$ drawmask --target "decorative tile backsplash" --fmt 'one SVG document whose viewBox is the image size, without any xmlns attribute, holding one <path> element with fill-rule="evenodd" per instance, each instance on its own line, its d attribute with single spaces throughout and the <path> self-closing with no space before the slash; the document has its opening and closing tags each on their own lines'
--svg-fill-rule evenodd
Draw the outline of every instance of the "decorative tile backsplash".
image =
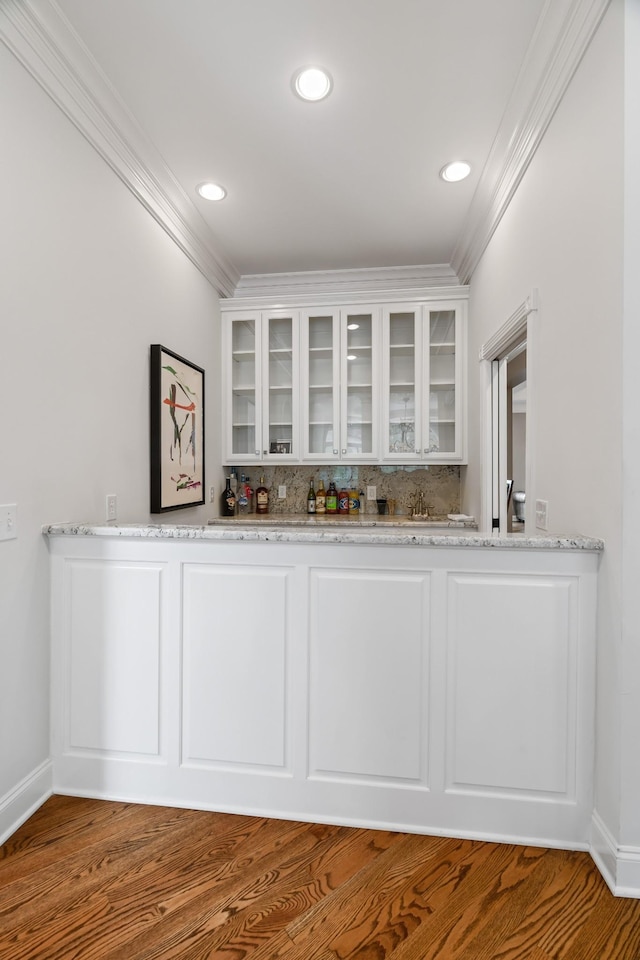
<svg viewBox="0 0 640 960">
<path fill-rule="evenodd" d="M 309 484 L 312 477 L 315 490 L 321 478 L 326 488 L 332 478 L 338 487 L 356 488 L 365 492 L 364 513 L 377 513 L 376 501 L 366 501 L 367 486 L 374 485 L 378 498 L 396 499 L 396 515 L 407 515 L 418 506 L 420 492 L 430 516 L 443 517 L 450 513 L 460 513 L 460 467 L 452 465 L 405 466 L 345 465 L 306 466 L 294 465 L 253 465 L 237 468 L 238 480 L 243 473 L 249 476 L 254 491 L 262 475 L 269 492 L 269 512 L 273 514 L 298 514 L 306 512 Z M 278 499 L 278 487 L 286 485 L 286 499 Z"/>
</svg>

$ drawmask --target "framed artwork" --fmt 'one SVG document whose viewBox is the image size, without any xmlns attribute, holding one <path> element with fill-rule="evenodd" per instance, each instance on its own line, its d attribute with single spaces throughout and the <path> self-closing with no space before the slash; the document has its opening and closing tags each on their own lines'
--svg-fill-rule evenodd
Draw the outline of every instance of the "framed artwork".
<svg viewBox="0 0 640 960">
<path fill-rule="evenodd" d="M 150 352 L 150 513 L 157 513 L 204 504 L 204 370 L 159 344 L 152 344 Z"/>
<path fill-rule="evenodd" d="M 270 453 L 281 454 L 289 454 L 291 451 L 291 440 L 277 440 L 275 441 L 271 441 L 270 446 Z"/>
</svg>

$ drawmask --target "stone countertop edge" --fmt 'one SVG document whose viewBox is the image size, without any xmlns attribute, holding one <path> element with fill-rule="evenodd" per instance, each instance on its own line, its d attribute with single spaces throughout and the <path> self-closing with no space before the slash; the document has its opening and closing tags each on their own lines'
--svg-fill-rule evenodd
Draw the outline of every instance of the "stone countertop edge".
<svg viewBox="0 0 640 960">
<path fill-rule="evenodd" d="M 531 537 L 520 534 L 495 535 L 480 533 L 460 527 L 447 528 L 447 533 L 410 532 L 399 526 L 393 530 L 371 527 L 358 530 L 348 529 L 320 529 L 260 527 L 259 522 L 245 526 L 154 524 L 122 524 L 114 522 L 100 524 L 63 522 L 42 526 L 42 533 L 48 537 L 71 536 L 119 537 L 141 539 L 184 539 L 214 541 L 283 542 L 304 543 L 330 543 L 408 545 L 459 548 L 492 548 L 602 551 L 605 542 L 598 538 L 541 534 Z"/>
</svg>

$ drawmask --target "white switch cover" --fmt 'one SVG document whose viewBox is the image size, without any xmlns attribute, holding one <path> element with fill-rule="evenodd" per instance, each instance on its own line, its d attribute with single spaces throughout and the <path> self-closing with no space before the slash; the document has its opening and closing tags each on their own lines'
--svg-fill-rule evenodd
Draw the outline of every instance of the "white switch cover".
<svg viewBox="0 0 640 960">
<path fill-rule="evenodd" d="M 106 500 L 106 521 L 115 521 L 117 518 L 117 495 L 107 495 Z"/>
<path fill-rule="evenodd" d="M 278 486 L 278 499 L 286 499 L 287 494 L 287 490 L 286 485 L 282 484 Z"/>
<path fill-rule="evenodd" d="M 377 491 L 376 486 L 372 485 L 367 485 L 367 500 L 376 500 Z"/>
<path fill-rule="evenodd" d="M 9 504 L 7 505 L 0 505 L 0 540 L 17 539 L 17 504 Z"/>
<path fill-rule="evenodd" d="M 536 528 L 544 531 L 548 531 L 548 501 L 544 500 L 536 500 L 535 504 L 536 512 Z"/>
</svg>

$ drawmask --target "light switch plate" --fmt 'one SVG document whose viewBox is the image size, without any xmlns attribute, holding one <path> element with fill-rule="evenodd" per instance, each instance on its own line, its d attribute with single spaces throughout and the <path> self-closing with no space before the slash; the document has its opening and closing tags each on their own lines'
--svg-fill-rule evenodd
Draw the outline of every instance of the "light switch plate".
<svg viewBox="0 0 640 960">
<path fill-rule="evenodd" d="M 17 504 L 8 504 L 6 505 L 0 505 L 0 541 L 13 539 L 17 538 Z"/>
<path fill-rule="evenodd" d="M 376 500 L 377 490 L 376 486 L 372 485 L 367 485 L 367 500 Z"/>
<path fill-rule="evenodd" d="M 114 494 L 106 496 L 106 518 L 107 522 L 111 521 L 115 521 L 117 518 L 117 496 Z"/>
<path fill-rule="evenodd" d="M 282 484 L 278 486 L 278 499 L 286 499 L 287 494 L 287 490 L 286 485 Z"/>
</svg>

